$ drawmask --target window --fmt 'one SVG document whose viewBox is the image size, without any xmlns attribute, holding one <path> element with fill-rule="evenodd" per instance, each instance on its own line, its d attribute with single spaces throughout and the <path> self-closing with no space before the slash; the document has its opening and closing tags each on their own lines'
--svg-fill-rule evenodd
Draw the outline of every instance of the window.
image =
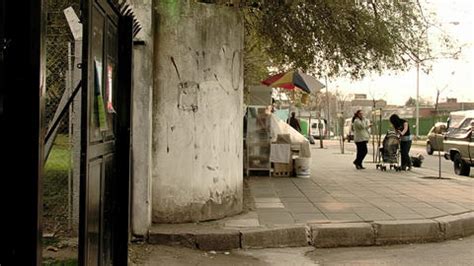
<svg viewBox="0 0 474 266">
<path fill-rule="evenodd" d="M 471 126 L 471 121 L 474 119 L 470 118 L 468 118 L 464 120 L 460 127 L 460 128 L 465 129 L 469 129 Z"/>
</svg>

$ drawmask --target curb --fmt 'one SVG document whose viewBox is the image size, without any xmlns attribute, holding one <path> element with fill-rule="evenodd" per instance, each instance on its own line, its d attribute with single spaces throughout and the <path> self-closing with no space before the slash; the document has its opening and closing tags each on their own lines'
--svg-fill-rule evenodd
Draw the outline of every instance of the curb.
<svg viewBox="0 0 474 266">
<path fill-rule="evenodd" d="M 399 244 L 432 242 L 436 242 L 474 235 L 474 211 L 457 215 L 451 215 L 430 219 L 403 220 L 393 221 L 382 221 L 339 223 L 335 222 L 300 225 L 247 228 L 240 229 L 207 227 L 199 228 L 194 225 L 189 228 L 181 224 L 177 229 L 170 225 L 156 225 L 148 232 L 148 243 L 153 244 L 180 246 L 208 251 L 213 250 L 219 251 L 242 248 L 249 249 L 255 248 L 300 247 L 311 245 L 320 248 L 348 247 Z"/>
</svg>

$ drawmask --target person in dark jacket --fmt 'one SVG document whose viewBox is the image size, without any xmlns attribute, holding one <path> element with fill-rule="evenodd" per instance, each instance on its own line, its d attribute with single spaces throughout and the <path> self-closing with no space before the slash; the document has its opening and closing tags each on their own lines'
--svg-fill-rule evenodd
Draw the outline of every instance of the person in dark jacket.
<svg viewBox="0 0 474 266">
<path fill-rule="evenodd" d="M 291 116 L 288 121 L 289 125 L 299 132 L 301 132 L 301 127 L 299 121 L 295 116 L 296 116 L 295 112 L 293 112 L 292 111 Z"/>
<path fill-rule="evenodd" d="M 402 119 L 396 114 L 392 114 L 389 119 L 393 127 L 400 136 L 400 144 L 401 162 L 401 166 L 402 170 L 411 170 L 412 165 L 411 160 L 409 153 L 411 147 L 412 141 L 412 136 L 410 132 L 410 128 L 408 123 L 406 120 Z"/>
</svg>

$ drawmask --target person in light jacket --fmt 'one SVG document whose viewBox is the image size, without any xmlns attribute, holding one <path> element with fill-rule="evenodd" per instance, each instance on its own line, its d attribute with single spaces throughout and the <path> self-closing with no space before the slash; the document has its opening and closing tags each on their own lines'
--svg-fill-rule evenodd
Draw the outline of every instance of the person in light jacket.
<svg viewBox="0 0 474 266">
<path fill-rule="evenodd" d="M 358 170 L 366 168 L 362 164 L 364 159 L 368 152 L 367 148 L 367 144 L 370 136 L 369 131 L 370 125 L 369 121 L 364 118 L 362 110 L 357 110 L 352 119 L 352 123 L 354 139 L 357 149 L 356 159 L 352 162 Z"/>
</svg>

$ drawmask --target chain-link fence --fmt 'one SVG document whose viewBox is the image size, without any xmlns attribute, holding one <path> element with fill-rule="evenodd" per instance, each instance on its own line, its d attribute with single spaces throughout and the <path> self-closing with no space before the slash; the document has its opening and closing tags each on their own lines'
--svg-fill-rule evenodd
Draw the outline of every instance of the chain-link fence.
<svg viewBox="0 0 474 266">
<path fill-rule="evenodd" d="M 45 122 L 48 132 L 45 142 L 46 159 L 44 167 L 43 186 L 43 265 L 77 265 L 77 241 L 78 195 L 74 191 L 78 185 L 78 175 L 73 168 L 78 169 L 76 155 L 80 145 L 78 145 L 79 133 L 74 139 L 73 132 L 79 126 L 80 118 L 74 117 L 73 106 L 67 107 L 66 112 L 61 118 L 53 134 L 48 137 L 52 131 L 50 127 L 58 118 L 60 109 L 64 107 L 67 98 L 71 95 L 73 89 L 73 65 L 78 63 L 75 59 L 74 50 L 75 42 L 70 30 L 64 11 L 68 7 L 72 6 L 78 15 L 80 0 L 47 0 L 48 11 L 47 16 L 46 39 L 46 84 L 45 107 Z M 76 255 L 69 255 L 67 264 L 62 258 L 58 258 L 55 253 L 63 248 L 68 249 L 76 253 Z M 56 251 L 51 254 L 51 250 Z"/>
<path fill-rule="evenodd" d="M 72 170 L 73 166 L 72 159 L 72 123 L 70 107 L 61 119 L 58 125 L 53 144 L 49 152 L 45 165 L 43 180 L 43 230 L 45 234 L 55 236 L 65 236 L 77 234 L 72 230 Z M 64 1 L 56 0 L 49 0 L 46 43 L 46 75 L 45 120 L 48 129 L 57 115 L 57 110 L 64 94 L 69 95 L 72 89 L 72 62 L 74 47 L 74 41 L 69 29 L 63 10 L 79 1 L 69 0 Z"/>
<path fill-rule="evenodd" d="M 44 207 L 43 211 L 44 215 L 44 231 L 52 233 L 65 232 L 70 224 L 70 212 L 71 208 L 70 204 L 71 188 L 70 188 L 72 169 L 71 157 L 72 151 L 72 134 L 68 111 L 58 124 L 56 136 L 50 151 L 45 165 L 44 186 Z M 66 93 L 69 85 L 68 58 L 71 54 L 68 50 L 69 42 L 58 42 L 47 40 L 47 76 L 46 113 L 45 111 L 48 128 L 52 122 L 60 101 L 64 93 Z"/>
</svg>

